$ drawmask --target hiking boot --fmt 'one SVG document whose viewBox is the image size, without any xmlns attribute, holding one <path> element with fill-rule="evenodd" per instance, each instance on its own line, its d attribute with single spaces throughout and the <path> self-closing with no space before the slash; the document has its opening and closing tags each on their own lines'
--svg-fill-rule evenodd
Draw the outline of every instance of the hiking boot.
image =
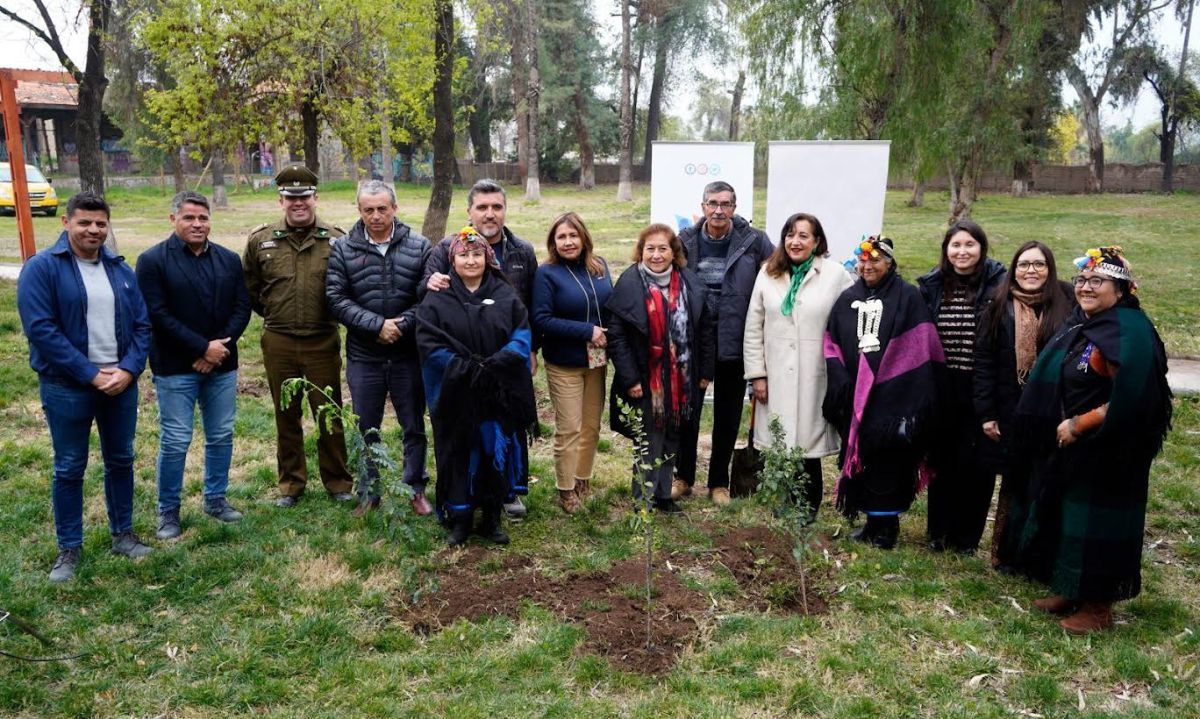
<svg viewBox="0 0 1200 719">
<path fill-rule="evenodd" d="M 411 501 L 412 510 L 418 516 L 427 516 L 431 514 L 434 508 L 427 498 L 424 492 L 416 492 Z M 378 498 L 375 498 L 375 505 L 378 506 Z"/>
<path fill-rule="evenodd" d="M 680 514 L 684 512 L 682 508 L 673 498 L 654 498 L 654 507 L 656 511 L 666 514 Z"/>
<path fill-rule="evenodd" d="M 1060 615 L 1064 616 L 1073 614 L 1079 608 L 1080 603 L 1058 595 L 1048 597 L 1042 598 L 1033 601 L 1032 603 L 1035 608 L 1043 612 L 1055 615 Z"/>
<path fill-rule="evenodd" d="M 240 522 L 243 518 L 243 514 L 230 505 L 224 497 L 216 497 L 212 499 L 205 499 L 204 504 L 204 512 L 208 515 L 222 522 L 229 523 Z"/>
<path fill-rule="evenodd" d="M 379 507 L 381 502 L 380 498 L 372 496 L 361 501 L 352 512 L 352 517 L 357 518 L 362 518 L 369 512 Z"/>
<path fill-rule="evenodd" d="M 128 531 L 113 536 L 112 543 L 112 553 L 125 556 L 134 559 L 142 557 L 151 553 L 152 549 L 141 541 L 133 531 Z"/>
<path fill-rule="evenodd" d="M 276 499 L 274 503 L 276 507 L 283 508 L 290 508 L 296 505 L 299 499 L 299 497 L 295 495 L 283 495 Z"/>
<path fill-rule="evenodd" d="M 582 506 L 576 489 L 568 490 L 563 490 L 558 490 L 560 508 L 568 515 L 572 515 L 581 510 Z"/>
<path fill-rule="evenodd" d="M 1084 635 L 1110 628 L 1113 624 L 1112 609 L 1112 602 L 1084 602 L 1077 612 L 1059 622 L 1060 626 L 1070 634 L 1075 635 Z"/>
<path fill-rule="evenodd" d="M 181 533 L 180 512 L 178 508 L 172 510 L 168 510 L 160 513 L 159 525 L 156 532 L 156 537 L 161 540 L 169 540 L 179 537 Z"/>
<path fill-rule="evenodd" d="M 575 482 L 575 492 L 580 502 L 585 501 L 592 494 L 592 490 L 590 486 L 590 479 L 579 479 L 577 478 Z"/>
<path fill-rule="evenodd" d="M 75 572 L 81 553 L 81 547 L 72 547 L 60 549 L 49 574 L 49 581 L 54 582 L 65 582 L 74 579 Z"/>
<path fill-rule="evenodd" d="M 671 487 L 671 493 L 670 498 L 673 500 L 678 500 L 692 494 L 692 487 L 683 480 L 677 477 L 672 480 Z"/>
<path fill-rule="evenodd" d="M 447 544 L 452 547 L 460 546 L 466 542 L 472 530 L 472 514 L 452 518 L 450 531 L 447 537 Z"/>
<path fill-rule="evenodd" d="M 724 487 L 716 487 L 710 489 L 710 496 L 713 503 L 718 506 L 726 506 L 730 504 L 731 500 L 729 493 L 728 488 Z"/>
<path fill-rule="evenodd" d="M 516 496 L 512 502 L 503 504 L 504 511 L 510 519 L 517 520 L 523 519 L 527 514 L 527 510 L 520 497 Z"/>
<path fill-rule="evenodd" d="M 885 550 L 894 548 L 898 540 L 899 528 L 899 516 L 891 516 L 889 517 L 879 517 L 877 524 L 878 528 L 875 531 L 871 543 L 877 547 Z"/>
<path fill-rule="evenodd" d="M 354 494 L 350 492 L 337 492 L 330 495 L 332 500 L 336 502 L 347 502 L 354 501 L 356 498 Z"/>
<path fill-rule="evenodd" d="M 485 539 L 496 544 L 505 545 L 509 544 L 510 540 L 509 536 L 504 531 L 501 524 L 500 513 L 499 508 L 484 508 L 482 512 L 481 521 L 480 525 L 476 529 L 476 533 Z"/>
</svg>

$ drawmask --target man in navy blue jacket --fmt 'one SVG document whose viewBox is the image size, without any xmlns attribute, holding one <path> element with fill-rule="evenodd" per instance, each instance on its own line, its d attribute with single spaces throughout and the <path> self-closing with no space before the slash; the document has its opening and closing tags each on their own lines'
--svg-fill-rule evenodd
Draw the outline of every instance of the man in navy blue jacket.
<svg viewBox="0 0 1200 719">
<path fill-rule="evenodd" d="M 150 363 L 158 399 L 161 429 L 157 466 L 159 523 L 157 538 L 172 539 L 181 534 L 180 513 L 182 483 L 187 452 L 192 440 L 195 408 L 198 402 L 205 436 L 204 513 L 224 522 L 238 522 L 243 516 L 226 501 L 236 405 L 237 367 L 237 342 L 249 322 L 250 303 L 239 255 L 210 241 L 211 217 L 208 199 L 196 192 L 184 191 L 172 198 L 170 220 L 175 228 L 171 236 L 140 255 L 135 269 L 146 304 L 153 329 Z"/>
<path fill-rule="evenodd" d="M 59 551 L 49 579 L 58 582 L 73 579 L 83 543 L 83 487 L 92 423 L 97 425 L 104 468 L 105 493 L 113 552 L 136 559 L 152 551 L 133 533 L 133 449 L 138 403 L 137 379 L 144 368 L 152 330 L 132 268 L 105 246 L 111 211 L 102 197 L 85 191 L 69 199 L 62 221 L 65 229 L 54 246 L 35 255 L 24 266 L 17 284 L 18 309 L 30 349 L 30 365 L 39 375 L 40 394 L 54 450 L 52 500 Z"/>
</svg>

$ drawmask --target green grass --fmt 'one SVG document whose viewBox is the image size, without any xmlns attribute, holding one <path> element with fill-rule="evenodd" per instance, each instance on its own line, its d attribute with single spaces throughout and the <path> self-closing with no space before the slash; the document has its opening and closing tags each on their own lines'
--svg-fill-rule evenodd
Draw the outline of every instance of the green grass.
<svg viewBox="0 0 1200 719">
<path fill-rule="evenodd" d="M 0 650 L 26 655 L 87 654 L 78 660 L 32 664 L 0 657 L 0 717 L 489 717 L 493 716 L 642 717 L 1001 718 L 1031 712 L 1047 717 L 1200 718 L 1200 397 L 1179 398 L 1174 429 L 1152 472 L 1142 596 L 1118 606 L 1118 627 L 1101 637 L 1070 638 L 1029 607 L 1041 588 L 989 571 L 985 558 L 932 555 L 923 549 L 924 502 L 903 519 L 900 548 L 889 554 L 846 541 L 848 527 L 826 506 L 819 531 L 840 536 L 814 561 L 832 612 L 808 619 L 746 610 L 735 581 L 724 571 L 686 576 L 685 584 L 704 593 L 702 632 L 671 673 L 659 678 L 625 674 L 581 650 L 584 632 L 529 604 L 518 618 L 457 624 L 431 636 L 415 634 L 394 620 L 395 610 L 412 595 L 437 590 L 422 578 L 445 561 L 438 528 L 421 520 L 411 544 L 389 544 L 378 516 L 360 524 L 314 489 L 294 511 L 275 510 L 273 426 L 267 397 L 240 396 L 230 497 L 248 516 L 240 525 L 219 526 L 201 514 L 200 446 L 192 449 L 185 483 L 184 536 L 137 563 L 109 555 L 98 452 L 94 452 L 86 486 L 84 559 L 75 583 L 53 587 L 44 580 L 55 552 L 49 503 L 50 447 L 15 310 L 14 283 L 0 283 L 0 607 L 32 622 L 56 643 L 45 649 L 7 622 L 0 624 Z M 1144 301 L 1175 347 L 1190 341 L 1196 295 L 1187 271 L 1199 258 L 1182 239 L 1183 221 L 1200 215 L 1195 197 L 1130 196 L 1009 198 L 988 196 L 976 212 L 1007 260 L 1015 243 L 1038 236 L 1066 255 L 1099 242 L 1122 242 L 1144 279 Z M 535 444 L 530 519 L 511 529 L 511 552 L 550 574 L 601 568 L 639 554 L 639 535 L 630 527 L 627 444 L 606 435 L 598 460 L 597 495 L 582 514 L 568 519 L 555 508 L 550 439 Z M 602 254 L 622 259 L 649 202 L 644 187 L 632 207 L 615 205 L 610 187 L 588 195 L 556 186 L 537 207 L 512 200 L 510 224 L 540 247 L 550 217 L 572 207 L 593 221 Z M 891 193 L 887 219 L 907 277 L 928 268 L 936 256 L 943 205 L 912 211 Z M 688 516 L 660 520 L 659 551 L 702 552 L 713 546 L 703 523 L 739 525 L 765 521 L 760 509 L 739 501 L 725 511 L 692 499 Z M 143 190 L 114 193 L 122 250 L 131 257 L 166 232 L 166 197 Z M 143 397 L 137 440 L 135 526 L 143 536 L 154 536 L 156 407 Z M 219 239 L 238 248 L 249 227 L 274 217 L 273 198 L 261 193 L 216 216 Z M 263 379 L 257 319 L 241 343 L 245 380 Z M 322 207 L 339 223 L 352 218 L 351 189 L 334 187 L 322 195 Z M 402 188 L 402 218 L 420 218 L 427 188 Z M 398 445 L 394 419 L 388 419 L 383 434 Z M 541 409 L 549 405 L 539 377 Z"/>
</svg>

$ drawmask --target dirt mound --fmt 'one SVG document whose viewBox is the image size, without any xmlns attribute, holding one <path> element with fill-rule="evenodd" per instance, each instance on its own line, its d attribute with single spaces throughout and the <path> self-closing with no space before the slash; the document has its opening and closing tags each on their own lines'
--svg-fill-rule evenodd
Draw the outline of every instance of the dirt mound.
<svg viewBox="0 0 1200 719">
<path fill-rule="evenodd" d="M 521 555 L 500 555 L 478 546 L 445 555 L 448 562 L 436 573 L 436 589 L 422 593 L 415 603 L 406 604 L 398 611 L 399 618 L 420 633 L 432 633 L 460 619 L 472 621 L 498 616 L 517 618 L 522 601 L 530 601 L 586 628 L 585 650 L 608 658 L 614 665 L 626 671 L 657 674 L 669 671 L 680 653 L 697 638 L 701 621 L 714 610 L 708 596 L 683 584 L 679 578 L 692 573 L 711 574 L 720 564 L 733 576 L 742 591 L 730 609 L 819 614 L 828 611 L 810 576 L 802 586 L 789 541 L 762 527 L 723 529 L 711 526 L 714 549 L 701 553 L 681 552 L 655 556 L 650 649 L 646 648 L 645 571 L 641 557 L 615 563 L 606 571 L 552 577 L 542 574 Z"/>
</svg>

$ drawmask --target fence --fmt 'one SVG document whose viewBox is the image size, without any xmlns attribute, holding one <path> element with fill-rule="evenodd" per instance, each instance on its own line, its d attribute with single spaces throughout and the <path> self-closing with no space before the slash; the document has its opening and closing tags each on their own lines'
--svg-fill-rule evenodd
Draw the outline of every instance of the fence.
<svg viewBox="0 0 1200 719">
<path fill-rule="evenodd" d="M 1103 192 L 1117 193 L 1158 192 L 1161 187 L 1164 167 L 1160 164 L 1136 165 L 1121 163 L 1105 164 Z M 1037 192 L 1071 194 L 1081 194 L 1087 191 L 1089 166 L 1039 165 L 1033 168 L 1033 179 L 1029 190 Z M 1181 165 L 1174 168 L 1174 189 L 1200 192 L 1200 165 Z M 983 191 L 1009 192 L 1012 185 L 1012 171 L 985 172 L 981 177 L 977 187 Z M 912 177 L 904 174 L 896 174 L 888 181 L 891 189 L 907 189 L 913 186 Z M 946 190 L 949 186 L 946 176 L 938 176 L 926 182 L 926 188 L 932 190 Z"/>
</svg>

